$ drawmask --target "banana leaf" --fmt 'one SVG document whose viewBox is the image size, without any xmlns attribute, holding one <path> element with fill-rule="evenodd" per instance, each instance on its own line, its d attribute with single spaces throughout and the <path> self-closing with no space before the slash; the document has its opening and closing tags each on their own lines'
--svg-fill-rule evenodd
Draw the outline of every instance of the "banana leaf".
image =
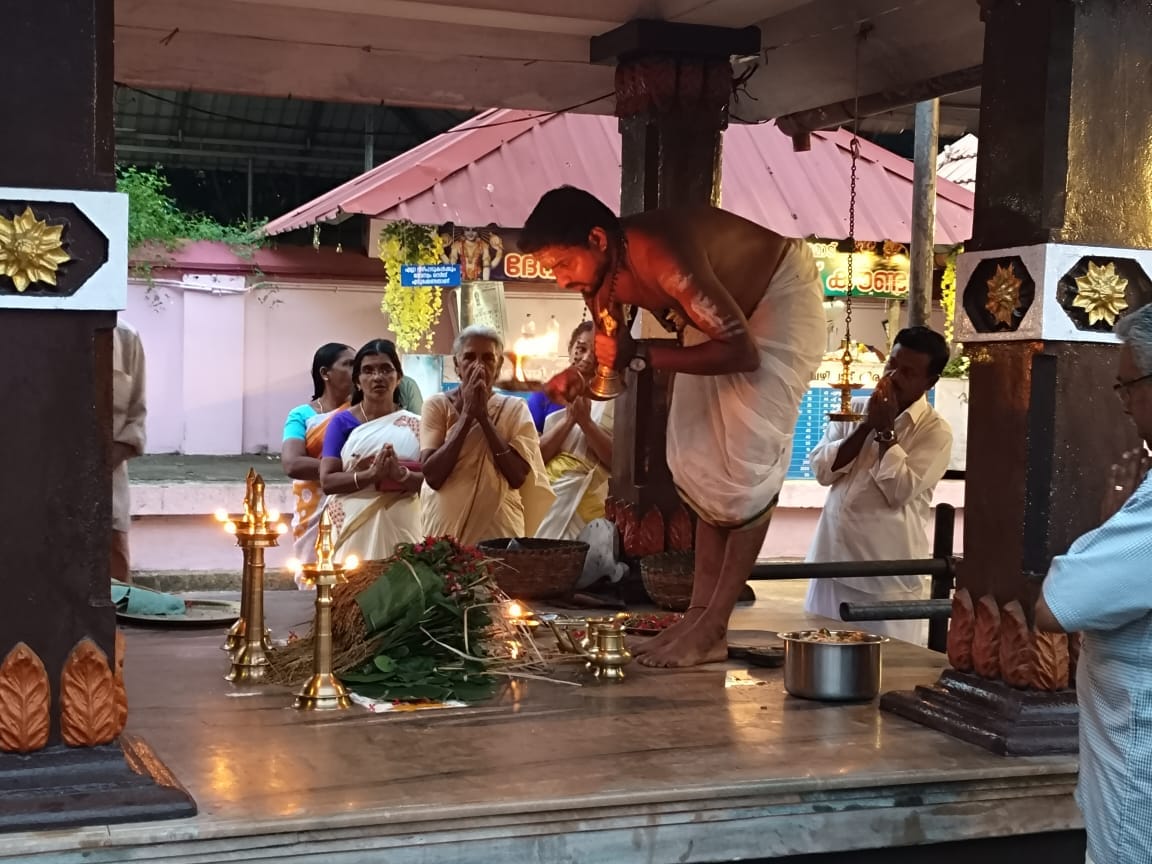
<svg viewBox="0 0 1152 864">
<path fill-rule="evenodd" d="M 355 598 L 362 613 L 369 639 L 383 636 L 385 643 L 394 642 L 404 634 L 415 629 L 424 617 L 426 611 L 444 592 L 444 579 L 423 562 L 410 563 L 396 560 L 369 586 Z"/>
</svg>

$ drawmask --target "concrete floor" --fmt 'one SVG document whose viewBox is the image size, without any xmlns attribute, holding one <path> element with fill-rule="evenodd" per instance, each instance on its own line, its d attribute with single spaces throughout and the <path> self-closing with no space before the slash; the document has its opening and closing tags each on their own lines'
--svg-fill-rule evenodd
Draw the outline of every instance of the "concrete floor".
<svg viewBox="0 0 1152 864">
<path fill-rule="evenodd" d="M 128 463 L 131 482 L 156 484 L 190 482 L 209 483 L 242 483 L 249 468 L 254 466 L 267 483 L 291 483 L 282 470 L 279 455 L 254 454 L 230 456 L 215 456 L 168 454 L 144 455 Z"/>
</svg>

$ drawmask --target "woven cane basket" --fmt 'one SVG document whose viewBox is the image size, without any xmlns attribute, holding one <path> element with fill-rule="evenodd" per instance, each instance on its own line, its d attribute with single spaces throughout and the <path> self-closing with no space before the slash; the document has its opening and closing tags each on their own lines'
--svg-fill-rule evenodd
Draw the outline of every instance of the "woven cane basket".
<svg viewBox="0 0 1152 864">
<path fill-rule="evenodd" d="M 500 588 L 512 598 L 530 600 L 544 600 L 563 599 L 569 597 L 582 573 L 589 546 L 585 542 L 516 537 L 517 549 L 508 549 L 511 537 L 480 541 L 476 546 L 485 556 L 500 561 L 502 566 L 496 568 L 495 575 Z"/>
<path fill-rule="evenodd" d="M 694 574 L 694 553 L 690 550 L 685 552 L 667 552 L 643 557 L 640 562 L 642 583 L 647 593 L 654 603 L 664 609 L 681 613 L 690 607 Z"/>
</svg>

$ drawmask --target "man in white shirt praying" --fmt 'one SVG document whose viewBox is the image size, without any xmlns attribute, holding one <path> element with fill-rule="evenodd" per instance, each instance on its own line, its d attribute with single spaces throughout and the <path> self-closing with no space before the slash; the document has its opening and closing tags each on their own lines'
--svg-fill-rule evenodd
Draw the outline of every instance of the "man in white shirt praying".
<svg viewBox="0 0 1152 864">
<path fill-rule="evenodd" d="M 935 384 L 951 356 L 945 338 L 925 326 L 906 328 L 897 335 L 883 375 L 868 401 L 854 400 L 853 411 L 865 415 L 859 423 L 832 422 L 808 459 L 819 483 L 831 487 L 806 561 L 815 562 L 860 561 L 926 558 L 930 555 L 928 532 L 933 491 L 949 466 L 953 431 L 928 402 L 925 395 Z M 807 612 L 839 620 L 841 602 L 909 601 L 925 598 L 925 578 L 918 576 L 811 579 L 805 604 Z M 919 644 L 926 644 L 927 626 L 924 620 L 868 622 L 868 631 Z"/>
</svg>

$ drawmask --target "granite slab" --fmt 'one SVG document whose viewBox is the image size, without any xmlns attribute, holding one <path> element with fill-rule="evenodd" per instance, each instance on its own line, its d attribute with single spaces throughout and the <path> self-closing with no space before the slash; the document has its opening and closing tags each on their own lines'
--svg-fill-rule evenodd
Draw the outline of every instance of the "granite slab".
<svg viewBox="0 0 1152 864">
<path fill-rule="evenodd" d="M 375 715 L 356 709 L 334 714 L 297 713 L 288 691 L 273 686 L 240 689 L 222 680 L 227 664 L 218 633 L 129 630 L 126 670 L 130 701 L 129 731 L 144 738 L 196 800 L 200 813 L 191 819 L 3 835 L 0 862 L 264 862 L 315 861 L 336 864 L 522 861 L 526 864 L 704 862 L 914 845 L 1080 828 L 1072 796 L 1078 764 L 1074 757 L 1007 759 L 880 711 L 875 703 L 836 705 L 797 700 L 784 693 L 781 670 L 751 669 L 738 663 L 680 671 L 650 670 L 633 663 L 624 683 L 578 686 L 513 680 L 491 704 L 438 711 Z M 943 655 L 894 641 L 885 647 L 884 689 L 908 689 L 935 681 L 944 665 Z M 772 632 L 826 623 L 762 601 L 736 612 L 734 641 L 769 642 Z M 268 619 L 275 632 L 307 631 L 311 597 L 303 593 L 269 592 Z"/>
</svg>

